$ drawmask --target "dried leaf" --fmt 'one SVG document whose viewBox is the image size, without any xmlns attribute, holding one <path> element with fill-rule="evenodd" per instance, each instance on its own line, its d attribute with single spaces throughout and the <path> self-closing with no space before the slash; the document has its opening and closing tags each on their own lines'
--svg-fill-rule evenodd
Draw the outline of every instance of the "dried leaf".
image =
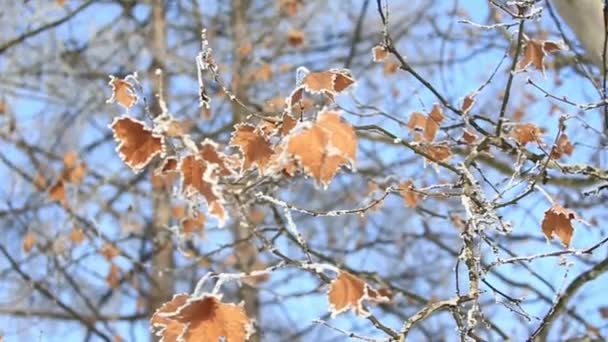
<svg viewBox="0 0 608 342">
<path fill-rule="evenodd" d="M 525 145 L 530 142 L 537 142 L 541 138 L 542 134 L 541 129 L 531 122 L 526 124 L 519 124 L 515 125 L 512 131 L 512 135 L 517 142 L 523 145 Z"/>
<path fill-rule="evenodd" d="M 568 134 L 562 133 L 559 137 L 555 146 L 552 152 L 552 158 L 558 159 L 563 157 L 565 155 L 571 156 L 573 152 L 573 146 L 569 140 L 569 139 L 567 135 Z"/>
<path fill-rule="evenodd" d="M 58 202 L 65 207 L 67 207 L 67 197 L 64 185 L 64 183 L 62 180 L 58 180 L 57 182 L 52 185 L 49 189 L 49 195 L 52 200 Z"/>
<path fill-rule="evenodd" d="M 257 167 L 263 173 L 271 160 L 271 158 L 274 153 L 271 143 L 252 125 L 248 124 L 238 124 L 235 128 L 230 141 L 230 145 L 233 146 L 238 147 L 243 156 L 242 166 L 241 167 L 242 171 L 246 171 Z"/>
<path fill-rule="evenodd" d="M 235 174 L 235 171 L 230 166 L 226 159 L 226 155 L 218 151 L 219 147 L 218 144 L 207 138 L 201 143 L 200 152 L 201 158 L 210 164 L 216 166 L 218 172 L 220 176 L 229 176 Z"/>
<path fill-rule="evenodd" d="M 126 108 L 127 110 L 131 108 L 138 101 L 138 97 L 135 90 L 135 86 L 131 83 L 125 79 L 120 79 L 110 75 L 110 79 L 109 84 L 112 89 L 112 93 L 111 98 L 106 101 L 109 103 L 113 103 L 115 102 Z"/>
<path fill-rule="evenodd" d="M 106 281 L 108 285 L 109 286 L 114 289 L 118 287 L 120 284 L 120 269 L 116 264 L 112 263 L 111 264 L 110 268 L 106 277 Z"/>
<path fill-rule="evenodd" d="M 545 69 L 545 65 L 544 60 L 548 53 L 556 52 L 562 50 L 562 46 L 560 42 L 532 39 L 527 41 L 523 51 L 523 57 L 517 64 L 517 71 L 522 71 L 531 65 L 542 72 L 544 75 Z"/>
<path fill-rule="evenodd" d="M 383 71 L 384 75 L 388 75 L 395 74 L 399 68 L 400 66 L 401 65 L 397 62 L 393 60 L 386 60 L 384 64 L 384 66 Z"/>
<path fill-rule="evenodd" d="M 86 239 L 86 235 L 84 233 L 83 229 L 77 228 L 75 228 L 70 231 L 69 236 L 70 241 L 72 241 L 75 245 L 79 245 Z"/>
<path fill-rule="evenodd" d="M 413 183 L 410 179 L 400 184 L 400 193 L 404 199 L 406 206 L 412 208 L 416 208 L 418 201 L 418 195 L 415 191 L 411 191 L 413 190 Z"/>
<path fill-rule="evenodd" d="M 556 236 L 559 238 L 566 247 L 570 246 L 571 241 L 574 230 L 571 220 L 576 219 L 576 215 L 573 211 L 556 204 L 555 204 L 545 212 L 542 224 L 542 229 L 544 234 L 549 240 Z"/>
<path fill-rule="evenodd" d="M 287 152 L 295 157 L 303 168 L 306 173 L 313 177 L 316 181 L 325 186 L 329 184 L 342 165 L 354 165 L 356 156 L 357 140 L 355 132 L 351 126 L 342 120 L 339 112 L 335 111 L 325 111 L 320 113 L 316 122 L 312 127 L 303 129 L 299 132 L 293 134 L 287 142 Z"/>
<path fill-rule="evenodd" d="M 475 103 L 476 102 L 475 95 L 468 95 L 464 97 L 461 107 L 462 112 L 466 114 L 467 113 L 468 113 Z"/>
<path fill-rule="evenodd" d="M 171 301 L 165 303 L 159 308 L 154 313 L 150 320 L 151 327 L 157 337 L 162 337 L 161 341 L 168 342 L 178 341 L 178 339 L 186 325 L 174 319 L 167 318 L 167 315 L 175 313 L 178 309 L 184 305 L 189 298 L 189 294 L 175 294 Z"/>
<path fill-rule="evenodd" d="M 383 46 L 377 45 L 372 48 L 373 63 L 374 62 L 380 62 L 384 61 L 387 57 L 388 53 L 387 49 Z"/>
<path fill-rule="evenodd" d="M 470 145 L 471 144 L 472 144 L 476 141 L 478 137 L 473 133 L 465 129 L 464 131 L 463 129 L 463 134 L 461 138 L 461 140 Z"/>
<path fill-rule="evenodd" d="M 29 253 L 37 243 L 37 238 L 36 234 L 32 231 L 28 231 L 23 238 L 22 243 L 22 249 L 25 253 Z"/>
<path fill-rule="evenodd" d="M 100 253 L 106 260 L 111 261 L 115 257 L 120 255 L 120 251 L 114 244 L 107 242 L 100 248 Z"/>
<path fill-rule="evenodd" d="M 206 220 L 204 215 L 199 212 L 194 212 L 191 216 L 184 218 L 181 222 L 182 233 L 187 234 L 185 235 L 190 235 L 195 232 L 203 232 L 204 230 Z"/>
<path fill-rule="evenodd" d="M 279 0 L 278 2 L 281 11 L 289 16 L 295 16 L 299 10 L 300 6 L 303 4 L 304 0 Z"/>
<path fill-rule="evenodd" d="M 193 155 L 188 155 L 181 159 L 179 168 L 182 176 L 182 191 L 187 195 L 192 195 L 196 193 L 200 194 L 205 199 L 210 214 L 215 216 L 220 222 L 222 226 L 227 218 L 218 184 L 218 178 L 214 171 L 215 167 L 212 166 L 207 162 Z"/>
<path fill-rule="evenodd" d="M 330 283 L 328 294 L 328 298 L 330 305 L 330 312 L 333 317 L 351 308 L 357 316 L 367 317 L 371 314 L 363 306 L 363 302 L 366 301 L 377 303 L 388 302 L 390 298 L 373 289 L 369 285 L 359 278 L 347 272 L 341 271 L 336 279 Z"/>
<path fill-rule="evenodd" d="M 112 129 L 114 138 L 118 144 L 116 149 L 121 159 L 135 172 L 139 172 L 157 155 L 164 155 L 164 136 L 156 134 L 146 127 L 144 123 L 127 116 L 122 116 L 114 119 L 110 127 Z"/>
<path fill-rule="evenodd" d="M 157 336 L 163 337 L 163 341 L 182 341 L 186 342 L 211 341 L 218 341 L 222 339 L 228 342 L 246 341 L 253 331 L 252 321 L 248 319 L 244 307 L 240 305 L 221 302 L 221 297 L 210 294 L 204 294 L 200 297 L 193 298 L 183 294 L 174 296 L 171 302 L 166 303 L 158 310 L 154 314 L 151 319 L 151 324 Z"/>
<path fill-rule="evenodd" d="M 303 31 L 298 30 L 294 29 L 290 29 L 287 34 L 287 40 L 289 44 L 293 47 L 297 47 L 303 44 L 305 39 L 305 35 Z"/>
</svg>

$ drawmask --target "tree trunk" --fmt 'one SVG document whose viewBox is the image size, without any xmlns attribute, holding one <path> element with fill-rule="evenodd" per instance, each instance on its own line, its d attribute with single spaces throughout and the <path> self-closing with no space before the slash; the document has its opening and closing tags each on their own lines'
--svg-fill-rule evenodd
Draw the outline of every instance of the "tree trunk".
<svg viewBox="0 0 608 342">
<path fill-rule="evenodd" d="M 169 224 L 170 216 L 170 192 L 165 186 L 154 190 L 153 197 L 153 220 L 151 234 L 153 234 L 154 248 L 156 252 L 152 260 L 152 282 L 150 290 L 150 296 L 147 302 L 149 312 L 151 313 L 171 298 L 174 291 L 173 277 L 165 271 L 174 268 L 173 251 L 170 233 L 165 227 Z M 152 85 L 152 96 L 150 96 L 150 112 L 155 116 L 162 112 L 156 94 L 163 92 L 162 96 L 166 99 L 166 73 L 162 73 L 164 87 L 160 89 L 159 76 L 155 74 L 157 69 L 163 69 L 166 56 L 166 28 L 164 0 L 152 0 L 152 25 L 150 48 L 153 54 L 153 61 L 148 73 L 148 78 Z M 154 336 L 150 340 L 157 340 Z"/>
</svg>

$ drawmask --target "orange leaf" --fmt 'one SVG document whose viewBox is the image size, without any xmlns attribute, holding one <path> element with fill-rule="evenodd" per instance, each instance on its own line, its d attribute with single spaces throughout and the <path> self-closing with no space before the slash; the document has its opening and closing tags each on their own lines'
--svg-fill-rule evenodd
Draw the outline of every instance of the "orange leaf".
<svg viewBox="0 0 608 342">
<path fill-rule="evenodd" d="M 461 107 L 462 112 L 466 114 L 467 113 L 468 113 L 474 104 L 475 104 L 476 100 L 474 96 L 475 95 L 468 95 L 464 97 Z"/>
<path fill-rule="evenodd" d="M 111 264 L 110 268 L 106 277 L 106 281 L 108 285 L 109 286 L 114 289 L 117 288 L 120 283 L 120 269 L 116 264 L 112 263 Z"/>
<path fill-rule="evenodd" d="M 388 52 L 384 46 L 383 46 L 377 45 L 379 46 L 374 46 L 372 49 L 373 62 L 381 62 L 385 60 L 388 55 Z"/>
<path fill-rule="evenodd" d="M 351 308 L 357 316 L 367 317 L 371 314 L 363 306 L 363 301 L 375 302 L 376 303 L 388 302 L 390 298 L 374 289 L 358 277 L 347 272 L 341 271 L 336 279 L 330 283 L 328 294 L 328 298 L 330 305 L 330 311 L 333 317 Z"/>
<path fill-rule="evenodd" d="M 171 301 L 164 304 L 151 318 L 151 324 L 157 336 L 162 337 L 164 341 L 182 341 L 187 342 L 210 341 L 218 341 L 223 339 L 228 342 L 246 341 L 253 331 L 253 323 L 248 318 L 242 305 L 221 302 L 221 297 L 210 294 L 205 294 L 197 299 L 182 294 L 174 296 Z"/>
<path fill-rule="evenodd" d="M 293 47 L 297 47 L 303 44 L 305 39 L 305 37 L 304 32 L 300 31 L 301 30 L 290 29 L 287 34 L 287 40 L 289 44 Z"/>
<path fill-rule="evenodd" d="M 335 111 L 324 111 L 319 114 L 316 123 L 312 126 L 292 135 L 287 143 L 287 152 L 295 157 L 300 163 L 306 172 L 313 177 L 316 181 L 325 186 L 329 184 L 342 165 L 353 165 L 356 157 L 357 139 L 355 132 L 351 126 L 342 120 L 339 112 Z"/>
<path fill-rule="evenodd" d="M 69 236 L 70 241 L 71 241 L 76 245 L 78 245 L 82 243 L 86 238 L 86 237 L 83 230 L 79 228 L 75 228 L 70 231 Z"/>
<path fill-rule="evenodd" d="M 542 133 L 539 127 L 532 123 L 528 123 L 526 124 L 518 124 L 513 128 L 512 135 L 517 142 L 523 145 L 525 145 L 530 142 L 536 142 L 541 138 Z"/>
<path fill-rule="evenodd" d="M 175 294 L 171 301 L 164 303 L 161 307 L 156 310 L 150 320 L 150 322 L 152 329 L 157 337 L 163 337 L 162 341 L 177 341 L 183 330 L 185 325 L 173 319 L 167 318 L 167 314 L 175 313 L 178 309 L 184 305 L 189 298 L 189 294 Z"/>
<path fill-rule="evenodd" d="M 120 250 L 114 245 L 108 242 L 102 246 L 100 250 L 100 254 L 103 255 L 106 260 L 111 261 L 115 257 L 119 255 L 120 255 Z"/>
<path fill-rule="evenodd" d="M 37 242 L 37 238 L 35 233 L 31 231 L 28 231 L 24 237 L 22 241 L 22 249 L 25 253 L 29 253 L 36 244 Z"/>
<path fill-rule="evenodd" d="M 195 232 L 203 232 L 205 225 L 205 216 L 201 213 L 197 212 L 192 215 L 183 219 L 181 222 L 182 232 L 187 235 L 189 235 Z"/>
<path fill-rule="evenodd" d="M 529 65 L 533 66 L 544 74 L 545 70 L 545 66 L 544 59 L 548 53 L 551 53 L 562 50 L 561 44 L 557 42 L 542 40 L 530 39 L 526 44 L 524 48 L 523 55 L 522 59 L 518 62 L 517 66 L 517 70 L 520 71 L 526 69 Z"/>
<path fill-rule="evenodd" d="M 63 180 L 58 180 L 56 183 L 49 188 L 49 194 L 50 198 L 54 201 L 56 201 L 63 205 L 65 207 L 67 207 L 67 198 Z"/>
<path fill-rule="evenodd" d="M 566 155 L 570 156 L 573 152 L 573 146 L 569 140 L 569 139 L 567 135 L 568 134 L 562 133 L 559 137 L 555 146 L 552 152 L 552 158 L 554 158 L 558 159 Z"/>
<path fill-rule="evenodd" d="M 116 149 L 121 159 L 135 172 L 139 172 L 157 155 L 164 155 L 165 146 L 164 145 L 164 136 L 156 134 L 146 127 L 144 123 L 127 116 L 122 116 L 114 119 L 110 126 L 113 132 L 114 138 L 118 144 Z"/>
<path fill-rule="evenodd" d="M 400 184 L 400 193 L 403 197 L 405 203 L 407 207 L 414 208 L 417 206 L 418 200 L 418 196 L 416 192 L 412 191 L 413 189 L 413 183 L 410 179 Z"/>
<path fill-rule="evenodd" d="M 253 126 L 249 124 L 238 124 L 235 128 L 230 141 L 230 145 L 238 147 L 243 156 L 242 166 L 241 167 L 242 171 L 252 170 L 255 165 L 262 173 L 265 170 L 271 160 L 271 158 L 274 153 L 271 143 Z"/>
<path fill-rule="evenodd" d="M 548 239 L 552 239 L 554 235 L 558 237 L 566 247 L 569 247 L 574 230 L 571 220 L 576 219 L 576 215 L 573 211 L 556 204 L 555 204 L 545 212 L 542 224 L 542 229 L 544 234 Z"/>
<path fill-rule="evenodd" d="M 200 154 L 202 159 L 206 161 L 210 164 L 217 166 L 218 171 L 220 176 L 227 176 L 232 175 L 235 173 L 233 169 L 231 169 L 226 161 L 226 156 L 222 153 L 218 151 L 219 146 L 214 142 L 207 138 L 201 143 Z"/>
<path fill-rule="evenodd" d="M 128 81 L 124 79 L 120 79 L 110 75 L 110 79 L 109 84 L 112 89 L 112 93 L 111 98 L 106 102 L 111 103 L 116 102 L 127 109 L 131 108 L 137 101 L 138 97 L 136 93 L 134 85 Z"/>
<path fill-rule="evenodd" d="M 179 168 L 182 176 L 182 191 L 187 195 L 191 195 L 197 193 L 201 195 L 205 200 L 208 207 L 209 213 L 216 217 L 220 222 L 222 226 L 227 217 L 223 204 L 223 199 L 220 195 L 220 191 L 217 183 L 218 181 L 217 175 L 214 175 L 214 167 L 210 166 L 207 162 L 193 155 L 188 155 L 181 159 Z"/>
</svg>

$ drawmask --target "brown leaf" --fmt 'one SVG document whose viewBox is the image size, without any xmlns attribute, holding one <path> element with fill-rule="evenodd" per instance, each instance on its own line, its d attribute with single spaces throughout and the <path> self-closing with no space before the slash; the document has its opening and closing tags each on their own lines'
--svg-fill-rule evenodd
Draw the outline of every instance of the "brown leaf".
<svg viewBox="0 0 608 342">
<path fill-rule="evenodd" d="M 177 172 L 178 164 L 178 159 L 175 157 L 168 157 L 163 160 L 163 161 L 161 165 L 155 172 L 157 174 L 162 175 L 171 172 Z"/>
<path fill-rule="evenodd" d="M 165 147 L 164 144 L 164 136 L 156 134 L 146 127 L 144 123 L 127 116 L 122 116 L 114 119 L 110 126 L 113 132 L 114 138 L 118 144 L 116 149 L 121 159 L 135 172 L 139 172 L 157 155 L 163 155 Z"/>
<path fill-rule="evenodd" d="M 111 264 L 110 268 L 106 277 L 106 281 L 108 285 L 109 286 L 114 289 L 118 287 L 120 284 L 120 269 L 116 264 L 112 263 Z"/>
<path fill-rule="evenodd" d="M 253 44 L 249 41 L 245 41 L 241 43 L 237 49 L 237 54 L 241 57 L 246 57 L 250 55 L 253 50 Z"/>
<path fill-rule="evenodd" d="M 387 57 L 388 53 L 387 49 L 383 46 L 377 45 L 372 48 L 373 63 L 374 62 L 380 62 L 384 61 Z"/>
<path fill-rule="evenodd" d="M 214 168 L 210 166 L 207 162 L 193 155 L 188 155 L 181 159 L 179 168 L 182 176 L 182 191 L 187 195 L 192 195 L 196 193 L 200 194 L 205 199 L 210 214 L 215 216 L 220 222 L 222 226 L 227 218 L 218 184 L 218 177 L 214 173 Z"/>
<path fill-rule="evenodd" d="M 424 145 L 421 149 L 423 151 L 427 154 L 432 158 L 429 162 L 438 162 L 445 161 L 450 158 L 452 154 L 451 150 L 447 144 L 443 143 L 438 143 L 434 144 Z"/>
<path fill-rule="evenodd" d="M 67 207 L 67 197 L 64 185 L 64 183 L 62 180 L 58 180 L 57 182 L 52 185 L 49 189 L 49 195 L 52 200 L 58 202 L 65 207 Z"/>
<path fill-rule="evenodd" d="M 109 84 L 112 89 L 112 93 L 111 98 L 106 102 L 111 103 L 116 102 L 127 109 L 131 108 L 137 102 L 138 98 L 133 84 L 123 79 L 120 79 L 110 75 L 110 79 Z"/>
<path fill-rule="evenodd" d="M 238 147 L 243 156 L 242 166 L 241 167 L 242 171 L 246 171 L 257 167 L 262 172 L 265 170 L 271 160 L 271 158 L 274 153 L 271 143 L 252 125 L 248 124 L 238 124 L 235 128 L 230 141 L 230 145 L 233 146 Z"/>
<path fill-rule="evenodd" d="M 189 216 L 183 219 L 181 223 L 182 232 L 187 235 L 190 235 L 195 232 L 203 232 L 205 225 L 205 217 L 201 212 L 196 212 Z"/>
<path fill-rule="evenodd" d="M 299 10 L 300 6 L 303 4 L 304 0 L 278 0 L 279 6 L 281 11 L 289 16 L 295 16 Z"/>
<path fill-rule="evenodd" d="M 163 337 L 163 341 L 182 341 L 187 342 L 210 341 L 218 341 L 222 339 L 228 342 L 246 341 L 253 331 L 253 323 L 248 318 L 243 306 L 229 303 L 222 303 L 220 297 L 212 294 L 204 294 L 196 299 L 183 294 L 175 296 L 170 302 L 164 304 L 151 318 L 151 324 L 157 336 Z"/>
<path fill-rule="evenodd" d="M 464 131 L 463 129 L 463 134 L 461 138 L 461 140 L 470 145 L 471 144 L 472 144 L 476 141 L 478 137 L 473 133 L 465 129 Z"/>
<path fill-rule="evenodd" d="M 37 237 L 35 233 L 31 231 L 28 231 L 23 238 L 22 243 L 22 249 L 25 253 L 29 253 L 37 243 Z"/>
<path fill-rule="evenodd" d="M 311 127 L 294 134 L 290 138 L 287 143 L 287 152 L 295 157 L 303 168 L 306 173 L 313 177 L 316 181 L 325 186 L 329 184 L 342 165 L 353 165 L 356 157 L 357 139 L 355 132 L 351 126 L 342 120 L 339 112 L 335 111 L 325 111 L 320 113 L 315 124 Z"/>
<path fill-rule="evenodd" d="M 226 161 L 226 155 L 218 151 L 218 144 L 207 138 L 201 143 L 200 152 L 201 158 L 210 164 L 216 166 L 218 174 L 222 176 L 227 176 L 235 174 L 235 172 Z"/>
<path fill-rule="evenodd" d="M 523 51 L 523 55 L 522 59 L 518 62 L 517 67 L 517 72 L 525 69 L 531 65 L 542 72 L 544 75 L 545 69 L 545 65 L 544 60 L 548 53 L 556 52 L 562 50 L 562 45 L 557 42 L 543 40 L 531 39 L 526 44 Z"/>
<path fill-rule="evenodd" d="M 551 156 L 556 159 L 562 158 L 565 155 L 571 156 L 573 152 L 573 146 L 569 140 L 567 134 L 563 133 L 559 136 L 556 145 L 553 150 Z"/>
<path fill-rule="evenodd" d="M 516 124 L 512 131 L 512 135 L 517 142 L 523 145 L 525 145 L 530 142 L 537 142 L 542 135 L 541 129 L 531 122 L 526 124 Z"/>
<path fill-rule="evenodd" d="M 560 239 L 565 246 L 569 248 L 574 230 L 571 220 L 576 219 L 576 215 L 573 211 L 556 204 L 555 204 L 545 212 L 542 224 L 542 229 L 544 234 L 549 240 L 556 236 Z"/>
<path fill-rule="evenodd" d="M 339 94 L 355 82 L 355 81 L 349 70 L 345 69 L 329 69 L 331 70 L 319 72 L 311 72 L 304 77 L 302 84 L 305 90 L 311 93 L 328 93 L 332 95 Z"/>
<path fill-rule="evenodd" d="M 388 75 L 395 74 L 399 68 L 400 66 L 400 64 L 395 61 L 391 60 L 386 60 L 384 64 L 384 66 L 383 71 L 384 75 Z"/>
<path fill-rule="evenodd" d="M 120 251 L 114 244 L 107 242 L 100 248 L 100 254 L 107 260 L 112 262 L 113 258 L 120 255 Z"/>
<path fill-rule="evenodd" d="M 150 323 L 154 332 L 157 337 L 163 337 L 162 341 L 170 342 L 177 341 L 183 330 L 185 325 L 173 319 L 168 318 L 166 315 L 175 313 L 178 309 L 184 305 L 190 296 L 187 294 L 175 294 L 171 301 L 165 303 L 155 311 L 150 320 Z"/>
<path fill-rule="evenodd" d="M 294 29 L 290 29 L 287 34 L 287 40 L 289 44 L 293 47 L 297 47 L 303 44 L 305 39 L 305 35 L 303 31 L 298 30 Z"/>
<path fill-rule="evenodd" d="M 475 103 L 476 101 L 474 95 L 468 95 L 464 97 L 461 107 L 462 112 L 466 114 L 467 113 L 468 113 Z"/>
<path fill-rule="evenodd" d="M 86 239 L 86 235 L 84 233 L 83 229 L 79 228 L 75 228 L 70 231 L 69 236 L 70 241 L 72 241 L 75 245 L 79 245 Z"/>
<path fill-rule="evenodd" d="M 412 208 L 416 208 L 418 201 L 418 195 L 415 191 L 411 191 L 413 190 L 413 183 L 410 179 L 400 184 L 400 193 L 404 199 L 406 206 Z"/>
<path fill-rule="evenodd" d="M 388 302 L 390 299 L 371 287 L 361 279 L 347 272 L 341 271 L 338 275 L 330 284 L 328 294 L 328 298 L 330 306 L 330 311 L 333 317 L 351 308 L 357 316 L 367 317 L 371 314 L 363 307 L 363 302 L 366 301 L 377 303 Z"/>
</svg>

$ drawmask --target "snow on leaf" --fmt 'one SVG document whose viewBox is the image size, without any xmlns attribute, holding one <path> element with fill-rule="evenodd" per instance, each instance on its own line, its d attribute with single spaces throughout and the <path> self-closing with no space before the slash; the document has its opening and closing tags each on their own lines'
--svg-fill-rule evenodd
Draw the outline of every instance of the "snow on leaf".
<svg viewBox="0 0 608 342">
<path fill-rule="evenodd" d="M 512 135 L 517 142 L 523 145 L 525 145 L 530 142 L 536 142 L 541 138 L 542 132 L 539 127 L 532 123 L 528 123 L 524 124 L 516 124 L 512 131 Z"/>
<path fill-rule="evenodd" d="M 180 294 L 173 297 L 171 301 L 164 304 L 155 312 L 150 321 L 156 335 L 162 337 L 161 341 L 167 342 L 172 341 L 195 342 L 202 341 L 218 341 L 222 339 L 228 342 L 235 342 L 246 341 L 253 332 L 253 321 L 248 318 L 243 306 L 230 303 L 223 303 L 220 296 L 209 294 L 204 294 L 200 297 L 194 298 L 184 294 Z"/>
<path fill-rule="evenodd" d="M 517 71 L 522 71 L 531 65 L 542 72 L 544 75 L 545 69 L 545 65 L 544 60 L 547 54 L 562 50 L 563 48 L 561 43 L 552 41 L 532 39 L 527 41 L 523 51 L 523 57 L 517 64 Z"/>
<path fill-rule="evenodd" d="M 186 195 L 190 196 L 197 193 L 205 199 L 210 214 L 214 216 L 220 221 L 220 225 L 224 224 L 227 217 L 218 183 L 218 178 L 214 171 L 217 167 L 209 163 L 194 155 L 189 155 L 181 158 L 179 168 L 182 178 L 182 190 Z"/>
<path fill-rule="evenodd" d="M 112 103 L 116 102 L 128 110 L 137 102 L 138 98 L 135 89 L 135 85 L 126 79 L 121 79 L 114 76 L 110 75 L 110 79 L 109 84 L 112 89 L 112 93 L 111 97 L 107 101 L 108 103 Z"/>
<path fill-rule="evenodd" d="M 242 164 L 241 168 L 243 172 L 255 168 L 256 167 L 263 173 L 270 161 L 274 153 L 271 143 L 252 125 L 248 124 L 238 124 L 235 128 L 230 141 L 230 145 L 233 146 L 238 147 L 243 156 Z"/>
<path fill-rule="evenodd" d="M 556 204 L 545 211 L 542 223 L 542 229 L 545 236 L 549 239 L 552 239 L 556 235 L 566 247 L 570 246 L 571 241 L 574 230 L 571 220 L 576 219 L 576 215 L 573 211 Z"/>
<path fill-rule="evenodd" d="M 157 155 L 164 155 L 165 148 L 164 143 L 164 136 L 156 134 L 146 127 L 144 123 L 127 116 L 122 116 L 114 119 L 110 127 L 112 130 L 114 138 L 118 144 L 116 149 L 121 159 L 136 173 L 140 171 Z"/>
<path fill-rule="evenodd" d="M 363 301 L 378 303 L 387 302 L 391 299 L 383 292 L 378 291 L 374 289 L 362 280 L 351 273 L 341 271 L 338 275 L 330 284 L 328 294 L 331 315 L 333 317 L 351 308 L 355 314 L 359 316 L 366 317 L 371 314 L 363 306 Z"/>
<path fill-rule="evenodd" d="M 184 329 L 185 325 L 173 319 L 168 318 L 167 315 L 175 312 L 186 303 L 189 297 L 189 294 L 175 294 L 171 301 L 164 303 L 161 307 L 156 310 L 150 320 L 151 329 L 152 329 L 157 337 L 161 337 L 161 342 L 172 342 L 176 341 Z"/>
<path fill-rule="evenodd" d="M 341 166 L 348 165 L 354 165 L 356 156 L 357 142 L 357 138 L 355 132 L 352 127 L 341 119 L 340 112 L 336 111 L 324 111 L 319 114 L 316 122 L 311 126 L 298 131 L 295 128 L 294 133 L 288 137 L 287 146 L 287 152 L 295 157 L 303 168 L 306 173 L 313 177 L 316 181 L 325 186 L 329 184 L 338 171 Z"/>
<path fill-rule="evenodd" d="M 372 52 L 373 62 L 381 62 L 385 60 L 388 55 L 388 53 L 387 49 L 383 46 L 377 45 L 372 48 Z"/>
<path fill-rule="evenodd" d="M 464 114 L 465 112 L 465 114 L 469 112 L 475 103 L 476 101 L 474 94 L 469 95 L 465 96 L 461 105 L 461 109 Z"/>
<path fill-rule="evenodd" d="M 217 166 L 217 170 L 220 176 L 229 176 L 235 174 L 235 171 L 229 167 L 229 163 L 227 163 L 226 159 L 226 155 L 218 151 L 219 147 L 217 143 L 207 138 L 201 143 L 200 150 L 201 158 L 209 163 Z"/>
</svg>

